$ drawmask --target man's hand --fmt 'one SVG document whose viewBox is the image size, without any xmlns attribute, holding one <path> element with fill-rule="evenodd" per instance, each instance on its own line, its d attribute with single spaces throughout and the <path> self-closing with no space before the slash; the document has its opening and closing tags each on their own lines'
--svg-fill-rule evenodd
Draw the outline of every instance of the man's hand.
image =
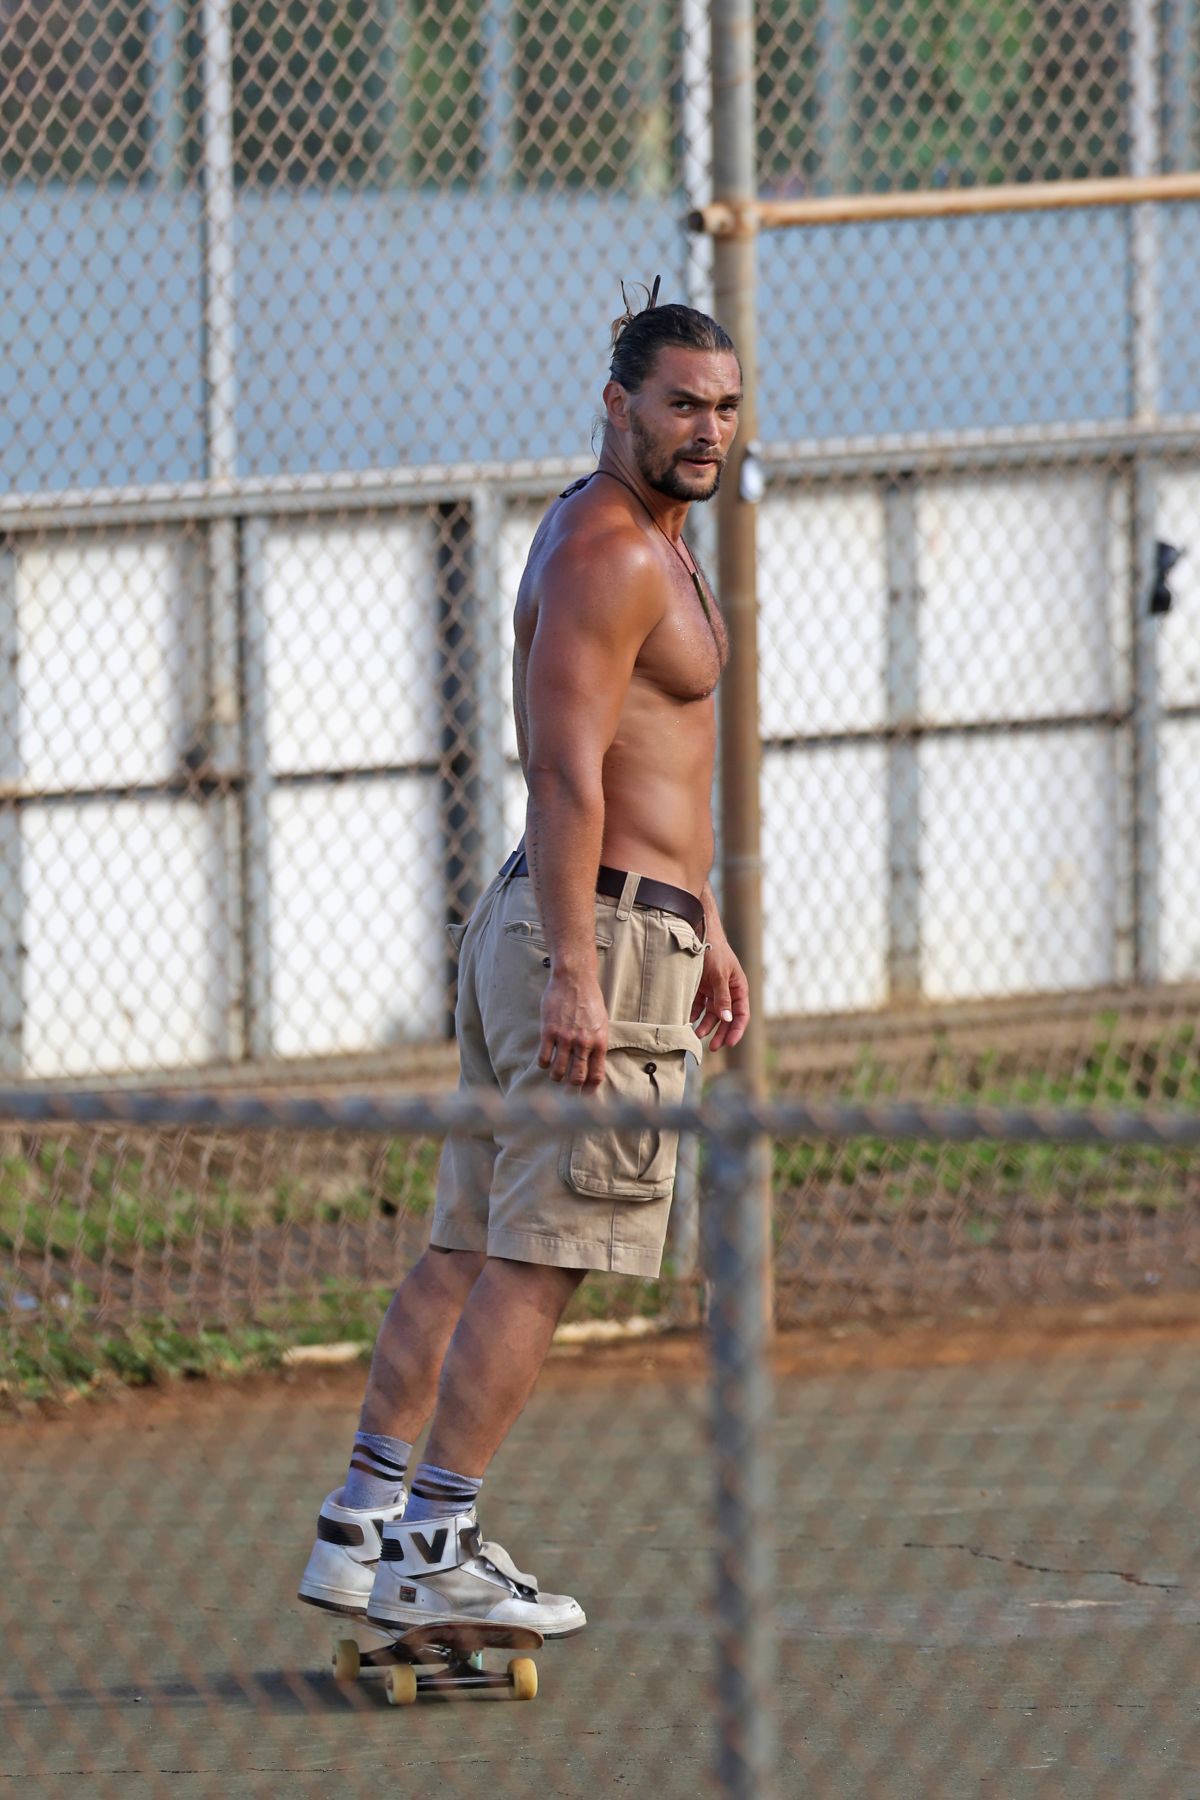
<svg viewBox="0 0 1200 1800">
<path fill-rule="evenodd" d="M 541 1001 L 541 1042 L 538 1061 L 554 1081 L 567 1083 L 587 1093 L 596 1092 L 603 1080 L 607 1041 L 608 1013 L 596 977 L 551 973 Z"/>
<path fill-rule="evenodd" d="M 714 1051 L 737 1044 L 744 1034 L 750 1018 L 748 983 L 739 961 L 727 941 L 722 936 L 710 942 L 705 953 L 704 970 L 690 1020 L 701 1039 L 712 1036 L 708 1048 Z"/>
</svg>

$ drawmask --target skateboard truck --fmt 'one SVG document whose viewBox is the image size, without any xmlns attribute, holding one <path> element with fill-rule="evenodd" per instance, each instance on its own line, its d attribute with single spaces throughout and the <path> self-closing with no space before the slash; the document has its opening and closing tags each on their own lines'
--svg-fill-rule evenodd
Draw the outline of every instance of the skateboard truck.
<svg viewBox="0 0 1200 1800">
<path fill-rule="evenodd" d="M 532 1700 L 538 1692 L 537 1666 L 529 1655 L 511 1657 L 504 1671 L 483 1666 L 483 1651 L 493 1649 L 535 1650 L 544 1642 L 542 1634 L 528 1627 L 499 1625 L 481 1621 L 473 1624 L 422 1624 L 397 1634 L 391 1644 L 364 1650 L 355 1638 L 341 1638 L 334 1647 L 332 1663 L 333 1678 L 341 1684 L 382 1675 L 389 1704 L 408 1705 L 423 1697 L 448 1699 L 474 1697 Z"/>
</svg>

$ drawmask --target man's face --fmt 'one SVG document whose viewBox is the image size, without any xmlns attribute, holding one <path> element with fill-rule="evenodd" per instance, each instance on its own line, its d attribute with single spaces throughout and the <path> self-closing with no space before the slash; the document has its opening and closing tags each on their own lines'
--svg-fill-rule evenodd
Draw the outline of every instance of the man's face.
<svg viewBox="0 0 1200 1800">
<path fill-rule="evenodd" d="M 687 502 L 707 501 L 717 492 L 724 463 L 736 433 L 742 388 L 738 359 L 730 352 L 712 352 L 669 346 L 661 350 L 650 375 L 628 404 L 633 451 L 639 472 L 652 488 L 672 499 Z"/>
</svg>

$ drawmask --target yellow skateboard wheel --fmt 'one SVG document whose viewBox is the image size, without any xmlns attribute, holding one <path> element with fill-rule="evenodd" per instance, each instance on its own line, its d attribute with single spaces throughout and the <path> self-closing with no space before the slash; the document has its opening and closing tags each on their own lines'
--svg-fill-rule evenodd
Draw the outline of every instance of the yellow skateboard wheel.
<svg viewBox="0 0 1200 1800">
<path fill-rule="evenodd" d="M 361 1655 L 359 1645 L 355 1639 L 341 1639 L 335 1644 L 332 1660 L 334 1680 L 341 1683 L 351 1683 L 358 1679 L 361 1667 Z"/>
<path fill-rule="evenodd" d="M 512 1684 L 515 1700 L 534 1700 L 538 1691 L 538 1678 L 536 1664 L 530 1657 L 519 1657 L 508 1661 L 508 1673 Z"/>
<path fill-rule="evenodd" d="M 391 1705 L 412 1705 L 417 1699 L 417 1679 L 415 1667 L 411 1664 L 395 1664 L 388 1670 L 386 1684 L 387 1697 Z"/>
</svg>

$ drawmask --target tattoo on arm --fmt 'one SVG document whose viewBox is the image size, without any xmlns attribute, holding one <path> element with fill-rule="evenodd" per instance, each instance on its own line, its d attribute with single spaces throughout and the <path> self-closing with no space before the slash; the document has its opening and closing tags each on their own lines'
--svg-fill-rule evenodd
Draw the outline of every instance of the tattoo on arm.
<svg viewBox="0 0 1200 1800">
<path fill-rule="evenodd" d="M 527 818 L 525 837 L 525 852 L 535 897 L 540 898 L 540 879 L 538 834 L 534 815 L 531 808 Z"/>
</svg>

